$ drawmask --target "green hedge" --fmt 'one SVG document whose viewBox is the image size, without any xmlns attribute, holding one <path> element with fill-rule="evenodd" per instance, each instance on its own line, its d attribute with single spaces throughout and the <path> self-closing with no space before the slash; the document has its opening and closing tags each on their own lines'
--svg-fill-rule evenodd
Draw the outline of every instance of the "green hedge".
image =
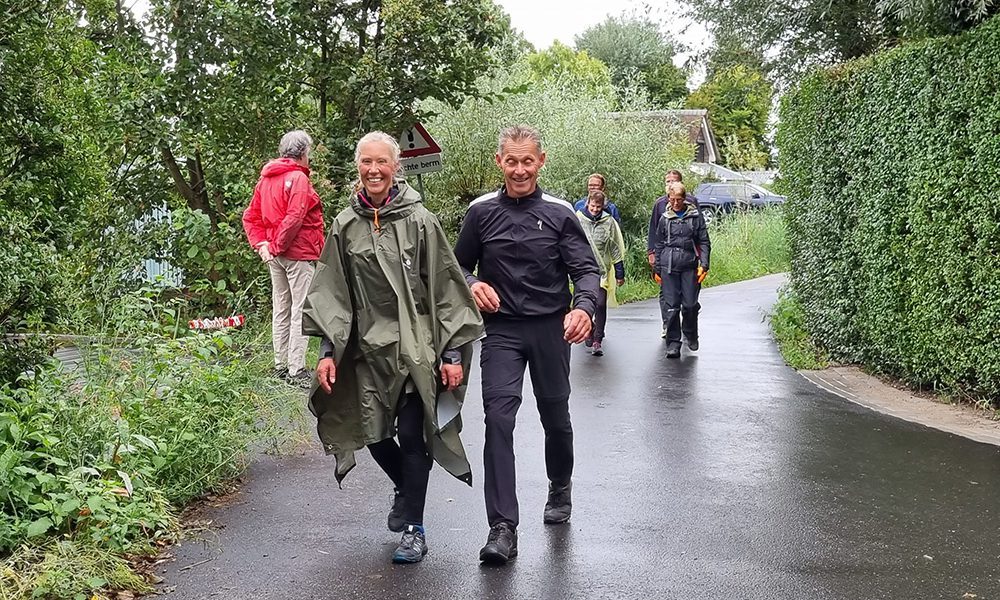
<svg viewBox="0 0 1000 600">
<path fill-rule="evenodd" d="M 792 285 L 804 308 L 808 329 L 835 359 L 857 362 L 915 385 L 994 402 L 1000 397 L 1000 99 L 996 82 L 1000 67 L 1000 20 L 994 19 L 969 33 L 910 45 L 809 76 L 783 99 L 778 137 L 782 175 L 788 187 L 787 219 L 792 253 Z"/>
</svg>

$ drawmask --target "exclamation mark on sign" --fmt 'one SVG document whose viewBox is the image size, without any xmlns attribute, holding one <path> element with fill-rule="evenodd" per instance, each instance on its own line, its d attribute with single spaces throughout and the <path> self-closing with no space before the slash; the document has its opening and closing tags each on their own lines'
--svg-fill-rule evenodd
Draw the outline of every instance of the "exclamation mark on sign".
<svg viewBox="0 0 1000 600">
<path fill-rule="evenodd" d="M 411 149 L 415 148 L 414 135 L 412 129 L 407 131 L 408 144 L 408 148 Z"/>
</svg>

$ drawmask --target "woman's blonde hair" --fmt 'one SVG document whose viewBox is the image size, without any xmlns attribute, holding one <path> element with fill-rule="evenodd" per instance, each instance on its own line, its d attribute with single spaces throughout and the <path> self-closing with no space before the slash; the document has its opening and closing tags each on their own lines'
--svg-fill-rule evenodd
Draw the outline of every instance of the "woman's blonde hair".
<svg viewBox="0 0 1000 600">
<path fill-rule="evenodd" d="M 359 139 L 355 147 L 354 160 L 356 167 L 360 161 L 361 147 L 365 144 L 373 142 L 379 142 L 384 144 L 389 147 L 391 155 L 397 166 L 396 170 L 393 176 L 394 181 L 406 178 L 400 161 L 401 150 L 398 142 L 395 138 L 384 132 L 376 130 L 366 134 Z M 353 188 L 355 194 L 359 193 L 364 187 L 359 178 L 355 180 Z"/>
<path fill-rule="evenodd" d="M 679 182 L 671 182 L 667 187 L 667 193 L 668 197 L 672 195 L 678 195 L 682 197 L 686 197 L 686 188 L 683 183 Z"/>
</svg>

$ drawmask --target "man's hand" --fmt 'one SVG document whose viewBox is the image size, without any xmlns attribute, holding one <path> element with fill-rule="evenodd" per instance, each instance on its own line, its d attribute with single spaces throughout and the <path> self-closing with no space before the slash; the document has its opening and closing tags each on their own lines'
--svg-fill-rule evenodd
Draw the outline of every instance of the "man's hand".
<svg viewBox="0 0 1000 600">
<path fill-rule="evenodd" d="M 697 283 L 702 284 L 708 274 L 708 270 L 701 265 L 697 266 Z"/>
<path fill-rule="evenodd" d="M 317 366 L 316 372 L 320 386 L 328 394 L 332 393 L 332 385 L 336 380 L 336 366 L 333 358 L 321 358 Z"/>
<path fill-rule="evenodd" d="M 650 267 L 654 267 L 655 263 L 655 253 L 653 252 L 648 252 L 647 256 Z"/>
<path fill-rule="evenodd" d="M 271 261 L 274 257 L 269 251 L 269 244 L 267 241 L 259 243 L 255 249 L 258 254 L 262 260 L 266 263 Z"/>
<path fill-rule="evenodd" d="M 451 391 L 457 388 L 463 381 L 463 367 L 459 364 L 441 364 L 441 381 L 448 391 Z"/>
<path fill-rule="evenodd" d="M 564 317 L 564 339 L 571 344 L 576 344 L 584 341 L 590 336 L 592 325 L 592 318 L 586 312 L 581 309 L 573 309 Z"/>
<path fill-rule="evenodd" d="M 483 312 L 490 313 L 496 313 L 500 307 L 500 300 L 494 289 L 489 284 L 482 282 L 477 282 L 471 285 L 471 290 L 478 308 Z"/>
<path fill-rule="evenodd" d="M 623 286 L 625 282 L 626 281 L 622 278 L 618 278 L 620 279 L 616 279 L 616 285 L 619 287 Z"/>
</svg>

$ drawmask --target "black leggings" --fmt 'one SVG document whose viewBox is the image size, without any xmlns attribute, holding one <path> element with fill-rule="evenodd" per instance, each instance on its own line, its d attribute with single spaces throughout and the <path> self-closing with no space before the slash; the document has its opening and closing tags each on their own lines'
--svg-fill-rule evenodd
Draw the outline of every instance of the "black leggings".
<svg viewBox="0 0 1000 600">
<path fill-rule="evenodd" d="M 403 517 L 407 525 L 422 525 L 426 494 L 432 460 L 428 454 L 424 438 L 423 417 L 423 408 L 421 398 L 416 392 L 402 395 L 397 412 L 397 428 L 398 446 L 395 439 L 389 438 L 367 446 L 374 459 L 393 482 L 398 492 L 402 493 L 404 500 L 404 510 Z"/>
</svg>

